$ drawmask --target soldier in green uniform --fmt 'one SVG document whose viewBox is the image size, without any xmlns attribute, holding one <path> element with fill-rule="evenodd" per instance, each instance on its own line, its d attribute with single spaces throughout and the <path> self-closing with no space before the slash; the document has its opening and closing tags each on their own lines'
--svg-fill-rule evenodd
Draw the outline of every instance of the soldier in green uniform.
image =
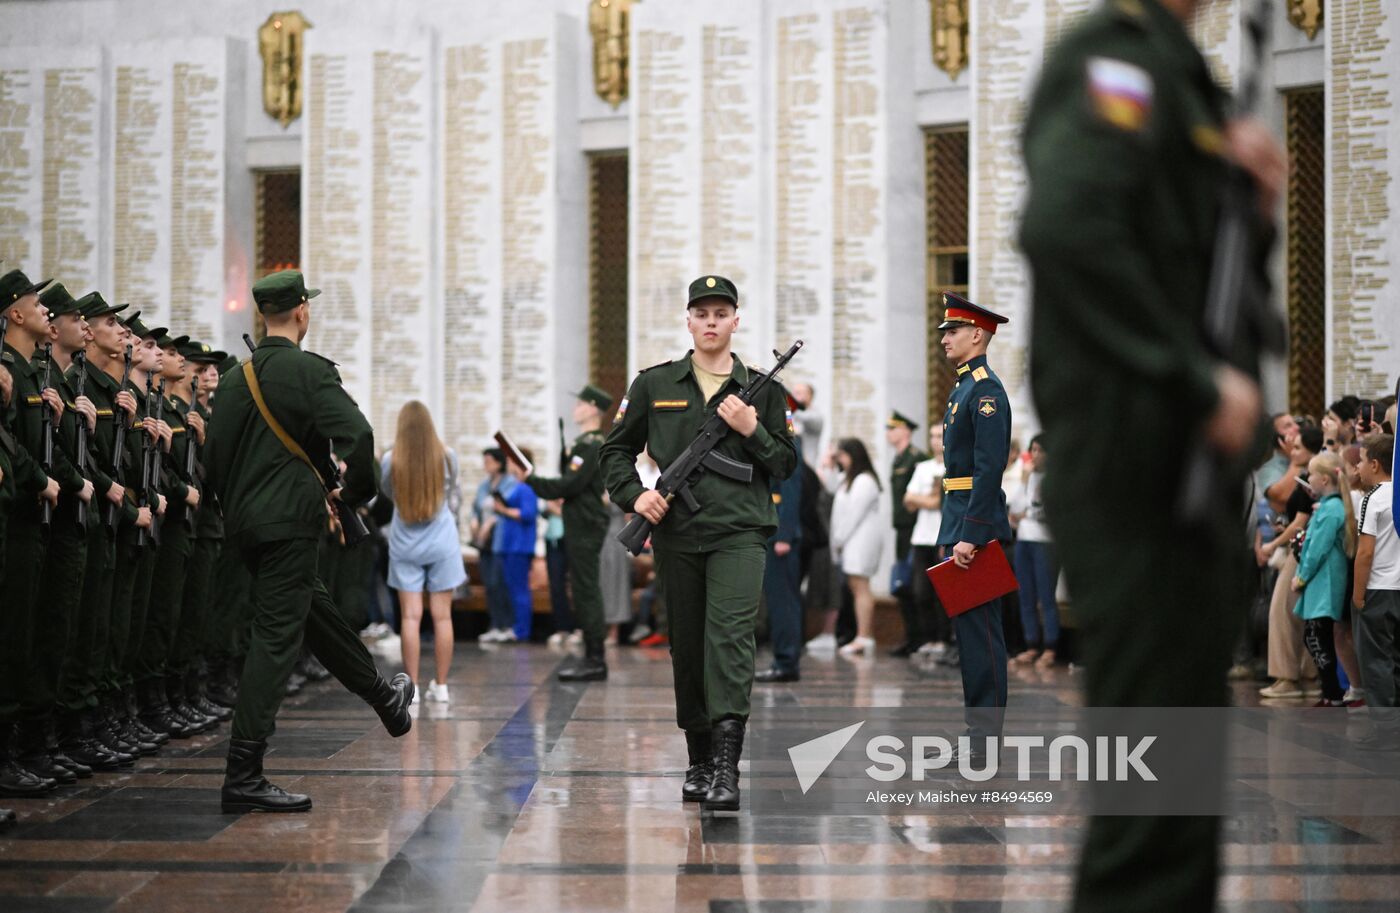
<svg viewBox="0 0 1400 913">
<path fill-rule="evenodd" d="M 1276 143 L 1258 120 L 1225 121 L 1225 99 L 1187 28 L 1197 0 L 1112 0 L 1073 29 L 1047 61 L 1032 102 L 1024 138 L 1030 189 L 1020 236 L 1032 270 L 1031 386 L 1050 454 L 1042 492 L 1077 618 L 1090 707 L 1224 706 L 1230 650 L 1245 612 L 1248 570 L 1243 502 L 1223 496 L 1210 520 L 1188 526 L 1175 511 L 1188 445 L 1195 439 L 1241 464 L 1219 489 L 1244 491 L 1248 449 L 1261 427 L 1256 363 L 1227 367 L 1203 345 L 1203 319 L 1223 183 L 1231 160 L 1256 180 L 1261 214 L 1271 212 L 1287 168 Z M 1095 816 L 1083 847 L 1073 906 L 1079 911 L 1208 910 L 1214 907 L 1220 818 Z M 1190 651 L 1161 650 L 1190 630 Z M 1163 569 L 1174 571 L 1171 587 L 1162 586 Z"/>
<path fill-rule="evenodd" d="M 83 486 L 75 492 L 62 494 L 53 515 L 38 596 L 44 620 L 35 627 L 31 650 L 31 712 L 46 718 L 47 753 L 57 767 L 66 767 L 75 778 L 89 778 L 93 768 L 63 751 L 64 745 L 54 749 L 57 723 L 62 716 L 64 743 L 83 753 L 77 720 L 84 706 L 85 677 L 91 667 L 92 619 L 80 612 L 92 525 L 96 467 L 91 459 L 91 436 L 96 424 L 96 408 L 90 398 L 78 395 L 73 356 L 85 350 L 88 331 L 78 303 L 60 282 L 51 283 L 40 295 L 41 304 L 49 310 L 48 365 L 43 354 L 36 355 L 34 364 L 64 401 L 64 413 L 54 433 L 54 445 L 81 480 Z M 79 423 L 86 425 L 85 453 L 79 453 Z M 111 480 L 103 480 L 101 492 L 105 496 Z"/>
<path fill-rule="evenodd" d="M 408 710 L 415 688 L 408 676 L 401 673 L 390 683 L 380 675 L 366 647 L 334 606 L 317 574 L 317 544 L 327 521 L 327 494 L 322 482 L 332 446 L 346 465 L 343 487 L 330 494 L 354 505 L 368 501 L 378 490 L 372 428 L 343 388 L 335 363 L 299 348 L 310 324 L 310 301 L 320 290 L 308 290 L 299 271 L 284 270 L 259 279 L 252 294 L 266 321 L 267 334 L 248 363 L 222 380 L 206 443 L 207 484 L 224 506 L 227 543 L 241 552 L 252 579 L 253 620 L 252 635 L 234 715 L 222 797 L 223 811 L 308 811 L 312 800 L 271 785 L 262 775 L 263 758 L 277 712 L 303 640 L 339 681 L 374 707 L 392 737 L 406 734 L 413 723 Z"/>
<path fill-rule="evenodd" d="M 91 741 L 125 764 L 140 754 L 136 745 L 124 742 L 114 728 L 113 707 L 121 697 L 118 664 L 129 630 L 129 603 L 120 614 L 113 590 L 121 570 L 117 557 L 123 529 L 150 528 L 150 508 L 138 508 L 132 495 L 135 479 L 126 448 L 127 431 L 135 419 L 136 402 L 129 392 L 124 393 L 120 387 L 130 333 L 117 316 L 127 305 L 109 305 L 97 291 L 78 299 L 91 336 L 86 348 L 86 394 L 94 403 L 97 419 L 93 439 L 94 479 L 105 478 L 111 481 L 104 498 L 93 500 L 100 539 L 89 539 L 89 552 L 80 611 L 91 620 L 93 645 L 89 658 L 91 678 L 85 685 L 87 711 L 80 722 L 79 740 Z M 64 742 L 67 753 L 81 761 L 76 747 Z"/>
<path fill-rule="evenodd" d="M 17 269 L 0 278 L 0 301 L 8 318 L 2 360 L 12 379 L 10 431 L 28 456 L 24 476 L 17 479 L 21 495 L 10 517 L 6 542 L 5 612 L 0 612 L 3 628 L 0 646 L 5 652 L 0 672 L 9 679 L 2 720 L 16 724 L 8 742 L 8 755 L 48 789 L 72 776 L 57 769 L 46 752 L 44 722 L 51 705 L 52 689 L 36 678 L 31 648 L 44 613 L 37 597 L 50 531 L 42 521 L 39 494 L 56 506 L 60 491 L 72 494 L 82 490 L 83 482 L 56 446 L 52 467 L 43 469 L 43 425 L 57 416 L 61 420 L 64 404 L 55 388 L 42 389 L 42 375 L 31 359 L 49 338 L 49 316 L 37 293 L 48 283 L 33 283 Z M 49 705 L 41 705 L 45 696 L 51 699 Z"/>
<path fill-rule="evenodd" d="M 915 654 L 927 639 L 913 599 L 911 541 L 917 514 L 904 506 L 903 500 L 916 465 L 929 457 L 911 442 L 919 424 L 897 411 L 892 411 L 886 425 L 886 441 L 895 452 L 891 468 L 892 525 L 895 531 L 895 563 L 892 570 L 891 589 L 899 604 L 905 631 L 905 642 L 890 652 L 892 656 L 904 658 Z"/>
<path fill-rule="evenodd" d="M 668 612 L 678 724 L 686 735 L 690 763 L 682 792 L 685 801 L 702 801 L 707 809 L 737 809 L 740 800 L 737 764 L 742 750 L 754 672 L 754 628 L 762 589 L 767 543 L 778 526 L 771 485 L 793 473 L 798 458 L 781 387 L 769 383 L 757 403 L 745 406 L 736 394 L 750 382 L 752 372 L 731 351 L 731 337 L 739 325 L 737 288 L 728 278 L 704 275 L 689 286 L 687 326 L 696 346 L 682 358 L 646 369 L 634 380 L 601 452 L 602 469 L 611 499 L 625 511 L 641 514 L 656 525 L 653 540 Z M 644 446 L 663 471 L 689 446 L 706 420 L 717 413 L 732 430 L 715 450 L 734 461 L 753 465 L 752 481 L 745 483 L 713 473 L 704 474 L 692 488 L 701 510 L 696 513 L 643 486 L 634 464 Z"/>
<path fill-rule="evenodd" d="M 604 653 L 605 623 L 599 576 L 599 558 L 609 523 L 609 517 L 604 494 L 604 479 L 599 470 L 599 453 L 605 437 L 600 431 L 603 418 L 612 405 L 612 398 L 600 388 L 589 384 L 578 393 L 572 417 L 580 432 L 567 454 L 567 467 L 561 478 L 546 478 L 532 475 L 525 481 L 538 497 L 545 500 L 564 499 L 563 516 L 569 575 L 574 607 L 583 632 L 585 653 L 581 660 L 560 670 L 557 677 L 563 681 L 593 681 L 606 679 L 608 672 Z"/>
</svg>

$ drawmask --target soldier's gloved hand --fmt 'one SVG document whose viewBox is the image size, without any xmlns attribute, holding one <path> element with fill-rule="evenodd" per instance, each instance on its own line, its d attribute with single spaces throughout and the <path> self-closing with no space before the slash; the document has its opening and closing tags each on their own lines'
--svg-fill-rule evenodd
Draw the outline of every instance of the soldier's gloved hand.
<svg viewBox="0 0 1400 913">
<path fill-rule="evenodd" d="M 186 423 L 192 433 L 195 437 L 198 443 L 202 445 L 205 441 L 205 436 L 206 426 L 203 417 L 192 409 L 185 417 Z"/>
<path fill-rule="evenodd" d="M 80 396 L 75 399 L 75 411 L 86 420 L 88 427 L 89 433 L 94 433 L 96 429 L 97 413 L 95 405 L 90 399 L 85 396 Z"/>
<path fill-rule="evenodd" d="M 53 418 L 54 425 L 57 426 L 62 416 L 65 407 L 63 402 L 56 389 L 50 387 L 42 390 L 41 393 L 42 398 L 49 407 Z"/>
<path fill-rule="evenodd" d="M 730 394 L 720 404 L 717 411 L 721 418 L 734 430 L 746 438 L 752 435 L 756 430 L 758 423 L 757 409 L 751 405 L 746 405 L 736 394 Z"/>
<path fill-rule="evenodd" d="M 961 568 L 965 569 L 969 567 L 978 550 L 977 546 L 969 542 L 964 541 L 956 544 L 953 550 L 953 558 L 956 565 Z"/>
<path fill-rule="evenodd" d="M 78 493 L 79 499 L 85 503 L 90 503 L 95 491 L 95 487 L 92 481 L 85 479 L 83 487 Z"/>
<path fill-rule="evenodd" d="M 56 505 L 57 503 L 60 491 L 58 481 L 49 477 L 46 487 L 40 492 L 40 498 Z"/>
<path fill-rule="evenodd" d="M 634 505 L 634 511 L 643 516 L 654 525 L 659 525 L 668 511 L 669 505 L 665 498 L 653 490 L 648 490 L 638 497 Z"/>
<path fill-rule="evenodd" d="M 1247 375 L 1233 367 L 1221 366 L 1215 370 L 1215 380 L 1219 396 L 1219 400 L 1204 429 L 1207 441 L 1212 448 L 1227 456 L 1235 456 L 1241 453 L 1252 443 L 1261 413 L 1262 401 L 1258 385 Z"/>
<path fill-rule="evenodd" d="M 137 404 L 135 398 L 129 391 L 123 390 L 117 394 L 116 403 L 121 409 L 127 413 L 128 418 L 128 422 L 134 420 L 137 410 Z"/>
<path fill-rule="evenodd" d="M 185 498 L 185 503 L 192 508 L 198 508 L 200 501 L 200 493 L 198 489 L 191 485 L 187 490 L 187 494 Z"/>
<path fill-rule="evenodd" d="M 152 526 L 152 514 L 150 508 L 143 506 L 138 509 L 138 516 L 136 522 L 137 528 L 148 529 Z"/>
<path fill-rule="evenodd" d="M 115 505 L 120 506 L 125 498 L 125 487 L 113 481 L 106 494 L 106 499 Z"/>
</svg>

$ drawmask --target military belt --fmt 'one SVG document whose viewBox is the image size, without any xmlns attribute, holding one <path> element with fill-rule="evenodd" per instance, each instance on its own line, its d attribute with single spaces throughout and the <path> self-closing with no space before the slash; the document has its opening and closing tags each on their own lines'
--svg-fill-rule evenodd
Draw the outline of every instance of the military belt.
<svg viewBox="0 0 1400 913">
<path fill-rule="evenodd" d="M 956 478 L 945 478 L 942 483 L 943 492 L 956 491 L 970 491 L 973 487 L 973 477 L 958 477 Z"/>
</svg>

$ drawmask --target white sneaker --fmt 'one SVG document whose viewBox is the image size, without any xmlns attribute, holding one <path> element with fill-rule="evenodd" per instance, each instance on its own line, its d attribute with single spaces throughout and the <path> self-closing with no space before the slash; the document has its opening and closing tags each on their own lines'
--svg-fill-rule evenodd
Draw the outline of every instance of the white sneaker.
<svg viewBox="0 0 1400 913">
<path fill-rule="evenodd" d="M 432 679 L 425 690 L 425 700 L 429 702 L 445 703 L 449 703 L 449 692 L 446 683 L 438 683 Z"/>
<path fill-rule="evenodd" d="M 807 649 L 814 651 L 831 652 L 835 650 L 837 646 L 835 635 L 829 633 L 825 633 L 814 638 L 806 644 Z"/>
<path fill-rule="evenodd" d="M 583 640 L 583 632 L 580 630 L 574 630 L 568 637 L 568 645 L 575 646 L 582 644 Z"/>
<path fill-rule="evenodd" d="M 503 629 L 497 634 L 496 642 L 501 643 L 512 643 L 517 642 L 518 638 L 511 629 Z"/>
<path fill-rule="evenodd" d="M 650 636 L 653 633 L 651 627 L 647 625 L 638 625 L 631 633 L 629 637 L 629 643 L 636 644 Z"/>
<path fill-rule="evenodd" d="M 422 693 L 422 689 L 416 688 L 410 702 L 410 707 L 415 706 L 420 704 L 420 697 Z"/>
<path fill-rule="evenodd" d="M 847 656 L 853 656 L 857 655 L 868 656 L 874 655 L 875 642 L 873 638 L 866 637 L 866 638 L 857 637 L 845 645 L 839 648 L 838 652 L 842 655 Z"/>
<path fill-rule="evenodd" d="M 547 645 L 551 647 L 558 647 L 564 643 L 568 635 L 562 631 L 556 631 L 547 639 Z"/>
<path fill-rule="evenodd" d="M 499 642 L 500 630 L 492 628 L 477 637 L 478 643 L 494 643 Z"/>
<path fill-rule="evenodd" d="M 947 645 L 941 641 L 936 643 L 926 643 L 920 647 L 918 652 L 921 654 L 931 656 L 936 658 L 945 655 L 947 651 Z"/>
</svg>

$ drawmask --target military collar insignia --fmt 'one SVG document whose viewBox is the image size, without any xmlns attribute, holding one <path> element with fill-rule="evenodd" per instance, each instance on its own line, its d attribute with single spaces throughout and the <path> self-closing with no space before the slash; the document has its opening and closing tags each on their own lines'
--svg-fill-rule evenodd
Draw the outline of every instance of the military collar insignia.
<svg viewBox="0 0 1400 913">
<path fill-rule="evenodd" d="M 964 364 L 957 367 L 956 374 L 960 377 L 970 372 L 971 368 L 969 364 Z"/>
</svg>

